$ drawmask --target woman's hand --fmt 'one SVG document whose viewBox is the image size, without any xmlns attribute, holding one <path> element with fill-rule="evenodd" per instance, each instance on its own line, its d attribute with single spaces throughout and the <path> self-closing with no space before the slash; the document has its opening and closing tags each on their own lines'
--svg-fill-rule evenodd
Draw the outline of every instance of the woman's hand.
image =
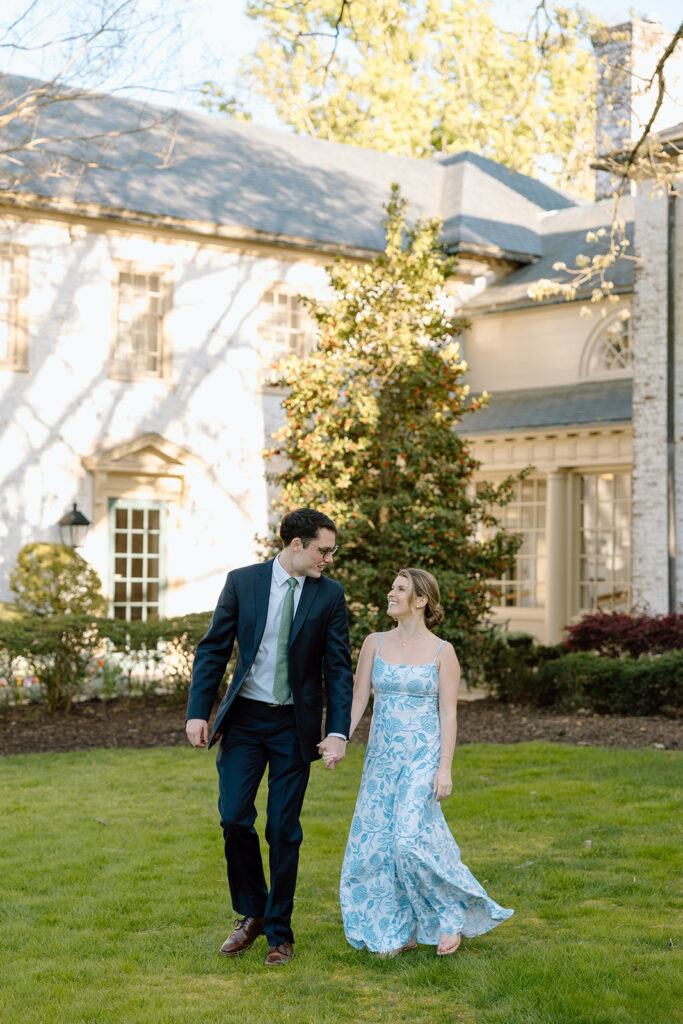
<svg viewBox="0 0 683 1024">
<path fill-rule="evenodd" d="M 438 769 L 434 779 L 433 792 L 436 798 L 439 802 L 450 795 L 452 791 L 452 781 L 450 764 L 447 765 L 441 764 Z"/>
</svg>

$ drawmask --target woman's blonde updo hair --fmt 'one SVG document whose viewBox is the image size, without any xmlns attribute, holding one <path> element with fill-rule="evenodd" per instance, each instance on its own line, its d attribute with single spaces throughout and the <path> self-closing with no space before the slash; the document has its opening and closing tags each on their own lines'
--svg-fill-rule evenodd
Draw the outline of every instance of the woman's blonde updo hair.
<svg viewBox="0 0 683 1024">
<path fill-rule="evenodd" d="M 425 624 L 429 630 L 433 630 L 440 624 L 444 617 L 444 612 L 440 600 L 440 593 L 438 584 L 435 578 L 430 572 L 416 568 L 408 567 L 400 570 L 397 574 L 407 579 L 411 587 L 411 596 L 413 603 L 417 597 L 424 597 L 428 600 L 424 610 Z"/>
</svg>

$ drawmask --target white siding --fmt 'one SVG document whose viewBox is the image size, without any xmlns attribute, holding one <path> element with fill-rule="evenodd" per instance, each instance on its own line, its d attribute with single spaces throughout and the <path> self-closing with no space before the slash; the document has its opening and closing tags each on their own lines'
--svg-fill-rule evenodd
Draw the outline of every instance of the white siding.
<svg viewBox="0 0 683 1024">
<path fill-rule="evenodd" d="M 584 347 L 600 321 L 600 311 L 589 317 L 580 315 L 581 302 L 480 315 L 472 319 L 472 325 L 465 338 L 464 353 L 469 369 L 467 380 L 474 394 L 487 389 L 490 393 L 526 388 L 559 386 L 580 382 L 580 365 Z M 627 300 L 616 306 L 609 306 L 610 316 L 624 304 L 628 308 Z"/>
<path fill-rule="evenodd" d="M 212 607 L 226 569 L 249 561 L 255 555 L 254 534 L 265 531 L 269 512 L 261 453 L 280 417 L 278 395 L 261 390 L 258 372 L 257 335 L 259 298 L 269 282 L 284 281 L 310 293 L 324 289 L 325 274 L 319 261 L 282 260 L 270 255 L 197 245 L 191 240 L 83 228 L 49 220 L 35 223 L 4 220 L 0 225 L 0 240 L 29 246 L 29 372 L 0 371 L 1 432 L 0 447 L 0 599 L 9 601 L 8 575 L 20 546 L 32 540 L 58 540 L 57 522 L 75 499 L 92 520 L 92 479 L 82 466 L 82 458 L 153 431 L 203 459 L 209 470 L 193 476 L 188 506 L 171 508 L 168 613 Z M 108 378 L 115 260 L 130 260 L 146 266 L 169 268 L 173 283 L 173 308 L 166 325 L 173 355 L 170 378 L 126 382 Z M 108 570 L 105 538 L 91 535 L 84 552 L 105 579 Z"/>
</svg>

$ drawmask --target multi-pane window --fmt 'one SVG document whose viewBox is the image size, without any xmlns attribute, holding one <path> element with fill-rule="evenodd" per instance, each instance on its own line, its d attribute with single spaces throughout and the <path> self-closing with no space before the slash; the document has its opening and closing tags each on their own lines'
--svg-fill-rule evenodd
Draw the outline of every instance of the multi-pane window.
<svg viewBox="0 0 683 1024">
<path fill-rule="evenodd" d="M 110 503 L 113 570 L 113 616 L 127 621 L 141 620 L 146 621 L 158 619 L 163 612 L 163 600 L 165 589 L 164 544 L 165 506 L 163 502 L 127 501 L 123 499 L 118 499 Z"/>
<path fill-rule="evenodd" d="M 580 543 L 579 602 L 582 610 L 630 608 L 631 582 L 631 478 L 629 473 L 606 472 L 601 474 L 588 474 L 581 477 L 580 512 Z"/>
<path fill-rule="evenodd" d="M 596 336 L 589 340 L 583 360 L 582 375 L 587 377 L 624 376 L 632 373 L 633 357 L 633 336 L 631 318 L 624 313 L 620 313 L 601 326 Z"/>
<path fill-rule="evenodd" d="M 496 602 L 501 606 L 527 608 L 544 608 L 546 599 L 547 565 L 546 532 L 546 481 L 538 477 L 515 482 L 513 496 L 508 504 L 495 510 L 501 524 L 508 532 L 521 535 L 522 542 L 515 557 L 514 566 L 499 580 L 495 581 L 500 595 Z"/>
<path fill-rule="evenodd" d="M 264 293 L 261 300 L 261 320 L 259 329 L 260 349 L 262 372 L 265 380 L 272 383 L 277 381 L 276 364 L 282 359 L 292 355 L 303 357 L 310 352 L 313 342 L 313 323 L 305 307 L 297 294 L 283 287 L 273 286 Z"/>
<path fill-rule="evenodd" d="M 0 249 L 0 367 L 15 369 L 26 369 L 28 355 L 26 318 L 23 303 L 27 290 L 28 261 L 25 251 L 14 248 L 8 249 Z"/>
<path fill-rule="evenodd" d="M 114 336 L 112 345 L 111 364 L 111 376 L 127 379 L 163 376 L 167 370 L 168 354 L 165 350 L 165 326 L 164 321 L 170 305 L 170 283 L 163 271 L 128 267 L 119 269 L 116 286 Z"/>
</svg>

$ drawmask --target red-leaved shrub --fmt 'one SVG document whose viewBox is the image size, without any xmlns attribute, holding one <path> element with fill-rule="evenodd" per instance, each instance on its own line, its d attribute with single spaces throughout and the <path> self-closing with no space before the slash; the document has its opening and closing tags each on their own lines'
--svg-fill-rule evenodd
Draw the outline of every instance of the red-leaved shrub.
<svg viewBox="0 0 683 1024">
<path fill-rule="evenodd" d="M 577 623 L 567 628 L 566 649 L 573 651 L 591 651 L 607 657 L 618 657 L 625 654 L 636 658 L 642 656 L 683 649 L 683 614 L 675 613 L 659 616 L 613 612 L 596 612 L 585 616 Z"/>
</svg>

